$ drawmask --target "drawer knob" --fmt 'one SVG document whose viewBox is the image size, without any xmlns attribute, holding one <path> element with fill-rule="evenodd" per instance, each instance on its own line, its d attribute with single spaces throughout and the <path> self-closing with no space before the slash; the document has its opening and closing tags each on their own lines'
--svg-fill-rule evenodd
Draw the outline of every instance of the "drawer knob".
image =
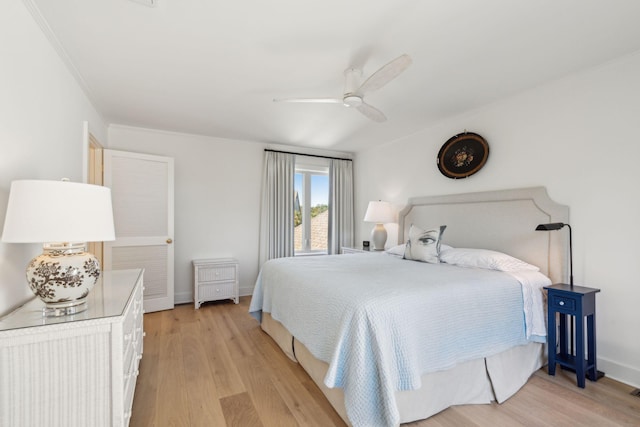
<svg viewBox="0 0 640 427">
<path fill-rule="evenodd" d="M 564 301 L 560 301 L 559 304 L 560 306 L 564 306 L 565 304 L 565 302 Z"/>
</svg>

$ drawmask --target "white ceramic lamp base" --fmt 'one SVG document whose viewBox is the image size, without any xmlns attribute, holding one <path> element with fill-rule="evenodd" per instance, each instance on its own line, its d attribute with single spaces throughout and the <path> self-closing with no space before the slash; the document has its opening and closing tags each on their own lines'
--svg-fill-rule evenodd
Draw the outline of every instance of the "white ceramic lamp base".
<svg viewBox="0 0 640 427">
<path fill-rule="evenodd" d="M 387 232 L 382 223 L 377 223 L 373 229 L 371 235 L 371 241 L 373 245 L 373 250 L 380 251 L 384 250 L 387 238 Z"/>
<path fill-rule="evenodd" d="M 80 244 L 62 245 L 53 244 L 45 245 L 43 253 L 31 260 L 26 271 L 27 280 L 32 292 L 44 302 L 46 307 L 42 313 L 47 316 L 60 316 L 78 313 L 87 309 L 86 298 L 97 281 L 100 274 L 99 262 L 92 254 L 85 251 L 84 243 Z"/>
</svg>

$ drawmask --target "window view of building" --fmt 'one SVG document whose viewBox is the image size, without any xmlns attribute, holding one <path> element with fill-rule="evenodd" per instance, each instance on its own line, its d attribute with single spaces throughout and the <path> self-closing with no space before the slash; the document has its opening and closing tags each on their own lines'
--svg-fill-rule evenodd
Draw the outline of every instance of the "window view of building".
<svg viewBox="0 0 640 427">
<path fill-rule="evenodd" d="M 295 182 L 294 227 L 294 247 L 296 255 L 319 253 L 327 253 L 328 243 L 328 176 L 326 168 L 310 168 L 296 167 Z"/>
</svg>

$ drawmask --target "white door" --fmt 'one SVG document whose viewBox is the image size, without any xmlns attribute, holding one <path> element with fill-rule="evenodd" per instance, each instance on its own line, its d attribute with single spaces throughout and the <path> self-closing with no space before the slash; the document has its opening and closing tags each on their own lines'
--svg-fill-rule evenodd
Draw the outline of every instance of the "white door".
<svg viewBox="0 0 640 427">
<path fill-rule="evenodd" d="M 173 243 L 174 221 L 174 163 L 172 158 L 105 149 L 103 158 L 104 166 L 104 186 L 111 188 L 113 205 L 116 240 L 104 243 L 104 269 L 109 270 L 136 268 L 144 268 L 144 311 L 149 312 L 174 308 L 174 254 Z"/>
</svg>

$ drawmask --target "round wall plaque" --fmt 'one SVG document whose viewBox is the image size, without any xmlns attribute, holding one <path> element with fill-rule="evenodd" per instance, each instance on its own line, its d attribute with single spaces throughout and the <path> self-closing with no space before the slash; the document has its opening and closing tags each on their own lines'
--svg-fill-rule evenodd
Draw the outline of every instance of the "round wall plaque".
<svg viewBox="0 0 640 427">
<path fill-rule="evenodd" d="M 489 146 L 485 139 L 476 133 L 466 132 L 453 136 L 442 146 L 438 154 L 437 161 L 438 167 L 441 173 L 448 178 L 457 179 L 469 177 L 481 169 L 486 162 L 489 154 Z"/>
</svg>

